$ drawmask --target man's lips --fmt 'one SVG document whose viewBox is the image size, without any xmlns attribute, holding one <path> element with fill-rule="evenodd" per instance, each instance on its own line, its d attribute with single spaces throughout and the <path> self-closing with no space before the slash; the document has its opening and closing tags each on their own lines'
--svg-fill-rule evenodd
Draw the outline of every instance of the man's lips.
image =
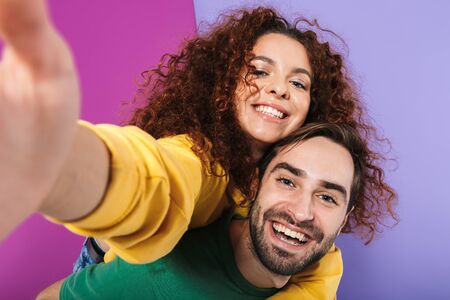
<svg viewBox="0 0 450 300">
<path fill-rule="evenodd" d="M 299 228 L 283 222 L 273 221 L 269 221 L 268 224 L 270 234 L 277 244 L 288 250 L 298 250 L 298 248 L 304 246 L 313 240 L 309 234 L 303 230 Z"/>
<path fill-rule="evenodd" d="M 272 222 L 272 226 L 276 231 L 281 232 L 290 237 L 299 239 L 300 241 L 304 241 L 313 239 L 307 232 L 300 228 L 290 225 L 292 224 L 287 224 L 283 222 L 273 221 Z"/>
</svg>

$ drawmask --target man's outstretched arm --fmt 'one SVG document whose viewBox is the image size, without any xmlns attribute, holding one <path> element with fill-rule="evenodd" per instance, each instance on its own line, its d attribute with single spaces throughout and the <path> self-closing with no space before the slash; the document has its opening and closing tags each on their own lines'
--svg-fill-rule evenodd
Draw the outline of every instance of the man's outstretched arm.
<svg viewBox="0 0 450 300">
<path fill-rule="evenodd" d="M 61 287 L 64 281 L 64 279 L 63 279 L 56 282 L 42 291 L 37 295 L 36 300 L 57 300 L 61 298 L 59 296 Z"/>
</svg>

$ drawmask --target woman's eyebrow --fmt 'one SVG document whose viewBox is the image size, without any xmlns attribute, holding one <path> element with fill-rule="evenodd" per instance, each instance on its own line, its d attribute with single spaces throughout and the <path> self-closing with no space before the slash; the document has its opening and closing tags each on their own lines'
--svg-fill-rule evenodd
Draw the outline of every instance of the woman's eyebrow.
<svg viewBox="0 0 450 300">
<path fill-rule="evenodd" d="M 302 68 L 296 68 L 291 71 L 293 74 L 297 74 L 299 73 L 307 75 L 309 77 L 310 81 L 312 81 L 312 77 L 311 75 L 306 69 Z"/>
<path fill-rule="evenodd" d="M 276 63 L 274 60 L 266 56 L 255 56 L 255 57 L 251 59 L 251 61 L 258 60 L 265 62 L 271 65 L 275 65 Z M 303 68 L 295 68 L 290 72 L 294 74 L 300 73 L 308 76 L 311 81 L 312 79 L 312 77 L 309 71 Z"/>
<path fill-rule="evenodd" d="M 264 56 L 255 56 L 255 57 L 251 59 L 251 61 L 258 60 L 260 60 L 272 65 L 275 65 L 275 61 L 268 57 Z"/>
</svg>

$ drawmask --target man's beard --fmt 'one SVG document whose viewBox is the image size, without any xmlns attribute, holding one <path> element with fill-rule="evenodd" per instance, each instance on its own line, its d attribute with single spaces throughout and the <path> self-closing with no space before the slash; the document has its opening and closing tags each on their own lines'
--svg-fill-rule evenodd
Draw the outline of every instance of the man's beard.
<svg viewBox="0 0 450 300">
<path fill-rule="evenodd" d="M 325 238 L 323 232 L 310 221 L 296 222 L 289 214 L 273 209 L 268 210 L 262 215 L 260 206 L 255 202 L 251 210 L 249 222 L 252 248 L 264 266 L 270 271 L 275 274 L 282 275 L 292 275 L 302 271 L 308 266 L 317 261 L 328 252 L 335 239 L 337 232 L 333 235 Z M 309 251 L 303 255 L 301 259 L 296 258 L 296 253 L 291 253 L 277 247 L 270 245 L 268 241 L 264 239 L 265 233 L 265 227 L 266 221 L 275 217 L 279 220 L 283 220 L 288 223 L 304 229 L 314 240 L 317 243 L 318 247 L 306 249 L 300 251 Z"/>
</svg>

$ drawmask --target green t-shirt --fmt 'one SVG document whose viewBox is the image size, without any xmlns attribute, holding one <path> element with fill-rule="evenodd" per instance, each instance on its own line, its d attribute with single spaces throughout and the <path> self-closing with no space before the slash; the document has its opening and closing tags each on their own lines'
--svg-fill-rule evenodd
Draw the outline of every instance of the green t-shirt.
<svg viewBox="0 0 450 300">
<path fill-rule="evenodd" d="M 60 299 L 205 299 L 264 299 L 276 293 L 278 289 L 263 289 L 255 287 L 246 280 L 239 271 L 235 262 L 234 255 L 229 236 L 230 215 L 226 215 L 214 223 L 206 227 L 192 230 L 186 233 L 172 252 L 166 256 L 152 263 L 136 265 L 128 263 L 118 258 L 109 263 L 92 266 L 72 275 L 65 280 L 60 290 Z"/>
</svg>

